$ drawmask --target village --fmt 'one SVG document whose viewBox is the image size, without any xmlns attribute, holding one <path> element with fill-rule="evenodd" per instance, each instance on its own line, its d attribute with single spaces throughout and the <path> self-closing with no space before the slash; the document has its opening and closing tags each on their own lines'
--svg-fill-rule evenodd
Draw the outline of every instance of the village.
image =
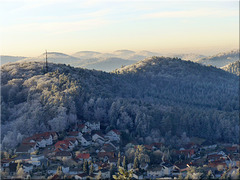
<svg viewBox="0 0 240 180">
<path fill-rule="evenodd" d="M 239 144 L 215 144 L 207 145 L 190 142 L 178 149 L 170 149 L 163 144 L 165 143 L 139 144 L 135 142 L 129 142 L 122 145 L 122 132 L 116 129 L 110 129 L 107 133 L 99 122 L 91 122 L 87 121 L 75 125 L 64 132 L 46 132 L 34 135 L 23 139 L 21 144 L 15 150 L 12 154 L 5 152 L 1 152 L 1 175 L 3 179 L 19 178 L 28 179 L 113 179 L 113 175 L 118 175 L 119 167 L 121 167 L 126 171 L 131 171 L 131 179 L 177 179 L 186 178 L 191 174 L 192 176 L 199 177 L 203 174 L 211 179 L 231 177 L 239 177 L 240 160 L 239 153 Z"/>
</svg>

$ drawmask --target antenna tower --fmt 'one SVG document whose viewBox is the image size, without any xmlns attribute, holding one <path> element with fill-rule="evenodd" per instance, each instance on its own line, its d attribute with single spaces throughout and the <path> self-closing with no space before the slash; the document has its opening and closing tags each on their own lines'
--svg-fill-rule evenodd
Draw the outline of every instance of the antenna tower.
<svg viewBox="0 0 240 180">
<path fill-rule="evenodd" d="M 46 65 L 45 63 L 46 67 L 46 74 L 48 71 L 48 67 L 47 54 L 47 49 L 46 52 Z"/>
</svg>

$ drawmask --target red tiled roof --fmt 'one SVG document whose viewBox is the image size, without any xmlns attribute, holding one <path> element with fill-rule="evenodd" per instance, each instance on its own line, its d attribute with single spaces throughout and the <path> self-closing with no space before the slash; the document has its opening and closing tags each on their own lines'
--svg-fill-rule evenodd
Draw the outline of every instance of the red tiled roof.
<svg viewBox="0 0 240 180">
<path fill-rule="evenodd" d="M 36 134 L 30 137 L 24 139 L 23 141 L 24 143 L 29 142 L 32 140 L 37 141 L 41 141 L 43 139 L 48 139 L 51 135 L 54 136 L 56 135 L 56 132 L 43 132 L 45 133 Z"/>
<path fill-rule="evenodd" d="M 122 134 L 116 129 L 111 130 L 118 135 Z"/>
<path fill-rule="evenodd" d="M 152 143 L 152 145 L 158 148 L 161 148 L 163 145 L 163 143 Z"/>
<path fill-rule="evenodd" d="M 144 147 L 148 150 L 152 150 L 153 149 L 153 145 L 144 145 Z"/>
<path fill-rule="evenodd" d="M 195 149 L 187 149 L 183 150 L 177 150 L 176 153 L 178 154 L 182 154 L 187 155 L 190 154 L 188 155 L 193 155 L 195 151 L 193 150 Z"/>
<path fill-rule="evenodd" d="M 210 154 L 212 155 L 208 155 L 207 158 L 208 159 L 219 159 L 223 156 L 220 154 Z"/>
<path fill-rule="evenodd" d="M 68 149 L 71 144 L 72 146 L 71 140 L 61 140 L 63 141 L 59 141 L 54 145 L 56 150 L 59 149 L 67 150 Z"/>
<path fill-rule="evenodd" d="M 227 166 L 226 162 L 222 161 L 214 161 L 212 162 L 211 162 L 207 165 L 210 167 L 216 167 L 222 165 L 222 166 L 227 167 Z"/>
<path fill-rule="evenodd" d="M 70 141 L 74 143 L 75 142 L 77 141 L 77 138 L 71 137 L 69 137 L 64 140 L 69 141 Z"/>
<path fill-rule="evenodd" d="M 90 158 L 90 154 L 88 153 L 81 153 L 77 155 L 76 158 L 81 159 L 89 159 Z"/>
<path fill-rule="evenodd" d="M 226 149 L 227 151 L 231 151 L 235 152 L 239 149 L 235 146 L 233 147 L 226 147 Z"/>
<path fill-rule="evenodd" d="M 80 131 L 74 131 L 67 133 L 72 136 L 78 136 L 79 132 Z"/>
<path fill-rule="evenodd" d="M 85 124 L 82 124 L 78 125 L 78 127 L 79 129 L 83 129 L 85 126 Z"/>
<path fill-rule="evenodd" d="M 112 157 L 113 159 L 114 155 L 114 152 L 100 152 L 96 155 L 99 157 L 103 157 L 107 156 L 108 157 Z"/>
<path fill-rule="evenodd" d="M 59 179 L 59 175 L 56 174 L 54 175 L 49 179 L 56 180 L 54 179 L 58 180 Z"/>
</svg>

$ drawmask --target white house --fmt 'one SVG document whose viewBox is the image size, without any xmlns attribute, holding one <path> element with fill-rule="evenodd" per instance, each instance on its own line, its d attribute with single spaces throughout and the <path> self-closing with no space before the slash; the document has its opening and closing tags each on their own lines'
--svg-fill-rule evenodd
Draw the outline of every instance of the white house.
<svg viewBox="0 0 240 180">
<path fill-rule="evenodd" d="M 47 171 L 48 174 L 56 174 L 58 166 L 59 165 L 53 165 L 55 166 L 50 166 Z"/>
<path fill-rule="evenodd" d="M 79 131 L 72 131 L 68 133 L 69 135 L 69 137 L 73 137 L 78 139 L 82 139 L 81 138 L 83 134 Z"/>
<path fill-rule="evenodd" d="M 91 130 L 87 125 L 83 124 L 79 125 L 78 126 L 79 131 L 83 133 L 87 133 L 91 132 Z"/>
<path fill-rule="evenodd" d="M 37 161 L 41 160 L 45 158 L 43 154 L 39 155 L 31 155 L 31 158 L 29 158 L 33 161 Z"/>
<path fill-rule="evenodd" d="M 17 146 L 15 153 L 18 154 L 32 153 L 33 152 L 36 150 L 36 145 L 22 144 L 18 147 Z M 33 144 L 37 144 L 35 143 L 30 143 Z"/>
<path fill-rule="evenodd" d="M 147 171 L 147 176 L 150 178 L 155 178 L 153 179 L 158 178 L 164 176 L 164 174 L 162 168 L 163 167 L 157 167 L 153 168 L 149 168 Z"/>
<path fill-rule="evenodd" d="M 53 143 L 53 137 L 56 138 L 57 136 L 57 134 L 53 132 L 44 132 L 46 133 L 36 134 L 23 140 L 23 143 L 37 143 L 38 145 L 38 147 L 45 147 L 49 145 L 52 145 Z"/>
<path fill-rule="evenodd" d="M 91 136 L 86 134 L 84 135 L 83 135 L 80 141 L 82 146 L 87 146 L 91 145 L 92 141 L 91 143 Z"/>
<path fill-rule="evenodd" d="M 94 135 L 93 133 L 92 140 L 92 141 L 97 143 L 101 145 L 103 145 L 105 142 L 104 135 L 100 133 L 95 133 Z"/>
<path fill-rule="evenodd" d="M 69 173 L 69 167 L 66 167 L 62 166 L 62 172 L 65 174 Z"/>
<path fill-rule="evenodd" d="M 23 169 L 25 173 L 28 173 L 32 171 L 33 169 L 33 165 L 31 164 L 23 164 Z"/>
<path fill-rule="evenodd" d="M 82 174 L 78 174 L 74 176 L 76 178 L 74 179 L 85 180 L 88 178 L 88 174 L 86 173 L 80 173 Z"/>
<path fill-rule="evenodd" d="M 89 122 L 89 121 L 84 124 L 87 126 L 92 130 L 100 130 L 100 122 Z"/>
<path fill-rule="evenodd" d="M 129 170 L 133 169 L 133 163 L 129 163 L 127 166 L 128 171 Z"/>
<path fill-rule="evenodd" d="M 101 172 L 101 179 L 111 179 L 110 174 L 110 170 L 104 169 L 102 169 Z"/>
<path fill-rule="evenodd" d="M 165 176 L 171 175 L 173 169 L 173 165 L 167 163 L 163 163 L 161 164 L 163 173 Z"/>
<path fill-rule="evenodd" d="M 111 140 L 111 141 L 115 141 L 119 142 L 120 141 L 120 137 L 121 133 L 117 130 L 116 129 L 109 131 L 106 135 L 105 137 Z"/>
</svg>

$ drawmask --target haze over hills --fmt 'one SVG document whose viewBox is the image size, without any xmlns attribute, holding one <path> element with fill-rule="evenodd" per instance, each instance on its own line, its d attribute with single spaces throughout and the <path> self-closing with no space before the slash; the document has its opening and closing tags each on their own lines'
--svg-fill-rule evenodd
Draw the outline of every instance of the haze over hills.
<svg viewBox="0 0 240 180">
<path fill-rule="evenodd" d="M 213 67 L 209 67 L 188 61 L 184 61 L 177 58 L 153 57 L 119 69 L 111 73 L 72 67 L 61 64 L 49 63 L 48 72 L 44 69 L 44 62 L 19 62 L 4 64 L 1 69 L 2 112 L 1 133 L 3 147 L 8 148 L 16 146 L 23 136 L 28 136 L 38 132 L 53 131 L 63 131 L 71 125 L 76 123 L 81 119 L 91 121 L 100 121 L 109 125 L 107 129 L 117 128 L 123 132 L 128 140 L 133 140 L 143 143 L 159 142 L 162 138 L 167 143 L 176 144 L 180 135 L 185 131 L 189 137 L 202 137 L 214 142 L 218 141 L 239 143 L 239 116 L 238 85 L 238 76 Z"/>
<path fill-rule="evenodd" d="M 157 56 L 162 56 L 163 54 L 155 52 L 147 51 L 145 50 L 136 52 L 129 50 L 118 50 L 111 53 L 104 53 L 93 51 L 80 51 L 71 55 L 66 54 L 58 52 L 48 52 L 48 61 L 55 63 L 63 63 L 68 64 L 75 67 L 81 67 L 91 69 L 102 70 L 108 72 L 110 72 L 120 67 L 133 64 L 138 61 L 142 60 L 148 57 Z M 203 55 L 191 53 L 187 54 L 175 54 L 173 53 L 165 54 L 165 56 L 172 57 L 176 57 L 180 58 L 184 60 L 188 60 L 206 65 L 212 65 L 220 68 L 221 67 L 239 60 L 239 50 L 235 50 L 225 53 L 220 53 L 216 55 L 210 56 L 208 57 Z M 27 62 L 32 61 L 45 61 L 45 52 L 43 54 L 37 57 L 27 57 L 5 56 L 1 56 L 1 63 L 4 64 L 8 62 L 25 61 Z"/>
<path fill-rule="evenodd" d="M 1 64 L 1 65 L 11 62 L 15 62 L 26 58 L 27 57 L 17 56 L 8 56 L 2 55 L 0 56 Z"/>
<path fill-rule="evenodd" d="M 221 67 L 234 62 L 239 60 L 239 50 L 235 50 L 228 52 L 224 53 L 220 53 L 216 55 L 208 57 L 202 58 L 196 61 L 196 62 L 206 65 L 213 65 L 211 66 Z"/>
</svg>

